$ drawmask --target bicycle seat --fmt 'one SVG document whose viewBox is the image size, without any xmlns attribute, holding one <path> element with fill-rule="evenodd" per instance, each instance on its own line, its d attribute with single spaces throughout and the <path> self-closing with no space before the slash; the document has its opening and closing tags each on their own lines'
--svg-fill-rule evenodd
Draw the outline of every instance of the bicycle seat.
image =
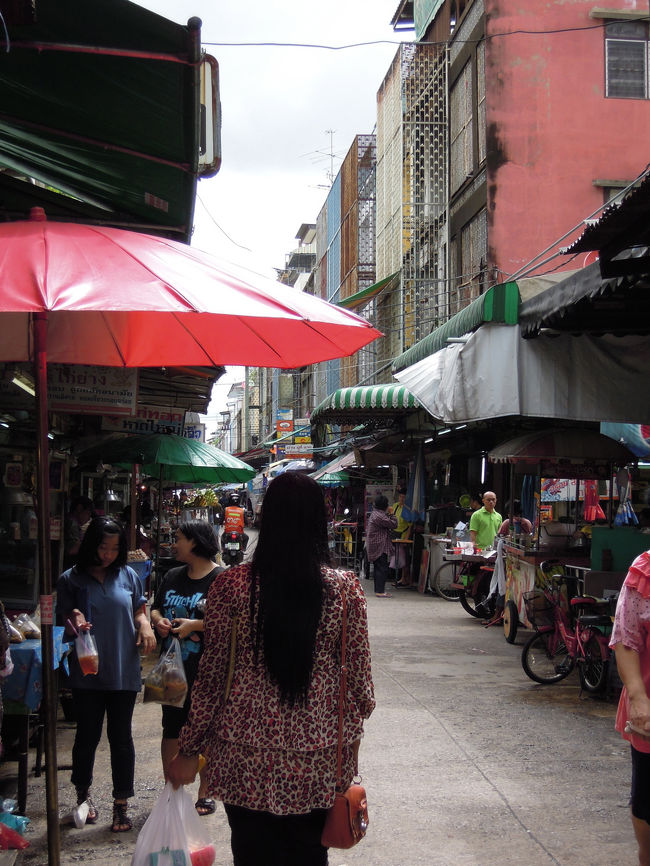
<svg viewBox="0 0 650 866">
<path fill-rule="evenodd" d="M 578 619 L 581 625 L 586 626 L 611 626 L 612 624 L 611 616 L 596 614 L 588 614 L 579 616 Z"/>
<path fill-rule="evenodd" d="M 596 598 L 589 596 L 577 596 L 570 599 L 570 604 L 572 607 L 581 606 L 589 606 L 597 604 L 599 602 Z"/>
</svg>

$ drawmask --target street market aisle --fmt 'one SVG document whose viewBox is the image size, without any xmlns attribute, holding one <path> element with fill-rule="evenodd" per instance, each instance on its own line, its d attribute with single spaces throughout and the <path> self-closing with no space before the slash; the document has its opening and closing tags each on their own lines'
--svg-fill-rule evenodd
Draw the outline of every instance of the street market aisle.
<svg viewBox="0 0 650 866">
<path fill-rule="evenodd" d="M 366 581 L 378 707 L 367 726 L 361 750 L 361 770 L 369 795 L 371 823 L 366 839 L 354 850 L 330 852 L 330 866 L 524 866 L 602 866 L 636 862 L 627 803 L 630 773 L 628 748 L 613 730 L 615 705 L 579 695 L 577 675 L 552 688 L 534 685 L 519 665 L 523 631 L 514 646 L 506 643 L 500 628 L 485 629 L 455 604 L 409 590 L 395 590 L 392 599 L 377 599 Z M 129 865 L 137 834 L 109 833 L 111 799 L 107 746 L 99 746 L 93 795 L 100 810 L 100 824 L 80 830 L 62 827 L 62 866 L 84 863 L 94 866 Z M 132 802 L 136 829 L 142 825 L 161 788 L 159 748 L 160 707 L 138 703 L 135 716 L 136 796 Z M 31 805 L 30 848 L 18 857 L 18 865 L 43 866 L 47 863 L 43 780 L 30 777 L 28 801 Z M 74 806 L 69 767 L 73 728 L 62 721 L 59 739 L 59 783 L 62 814 Z M 227 823 L 220 809 L 205 820 L 212 829 L 217 850 L 216 866 L 231 865 Z M 0 768 L 4 776 L 16 766 L 9 762 Z"/>
</svg>

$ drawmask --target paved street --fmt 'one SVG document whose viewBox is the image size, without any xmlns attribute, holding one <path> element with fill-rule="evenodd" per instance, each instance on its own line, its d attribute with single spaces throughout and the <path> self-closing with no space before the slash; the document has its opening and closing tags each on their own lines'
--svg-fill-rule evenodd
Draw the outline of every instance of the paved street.
<svg viewBox="0 0 650 866">
<path fill-rule="evenodd" d="M 628 812 L 629 753 L 613 729 L 614 704 L 579 696 L 577 675 L 554 687 L 537 686 L 525 677 L 519 661 L 523 632 L 514 647 L 506 643 L 499 628 L 485 629 L 457 605 L 408 590 L 395 590 L 393 599 L 376 599 L 370 582 L 364 582 L 368 597 L 374 673 L 378 706 L 369 723 L 361 752 L 361 768 L 369 796 L 371 824 L 366 840 L 349 852 L 331 851 L 330 866 L 417 866 L 546 866 L 622 866 L 637 863 Z M 111 803 L 107 747 L 101 745 L 93 793 L 101 812 L 99 825 L 81 830 L 62 827 L 62 866 L 84 862 L 93 866 L 129 864 L 136 834 L 111 834 L 108 829 Z M 160 707 L 150 704 L 136 706 L 137 796 L 132 802 L 136 828 L 141 826 L 161 787 L 159 751 Z M 43 779 L 30 778 L 28 806 L 32 847 L 18 857 L 18 865 L 40 866 L 47 863 Z M 62 814 L 74 805 L 68 776 L 73 727 L 62 722 L 59 739 L 59 783 Z M 217 866 L 231 865 L 226 820 L 220 810 L 206 821 L 212 829 L 217 848 Z M 4 776 L 16 764 L 4 764 Z"/>
</svg>

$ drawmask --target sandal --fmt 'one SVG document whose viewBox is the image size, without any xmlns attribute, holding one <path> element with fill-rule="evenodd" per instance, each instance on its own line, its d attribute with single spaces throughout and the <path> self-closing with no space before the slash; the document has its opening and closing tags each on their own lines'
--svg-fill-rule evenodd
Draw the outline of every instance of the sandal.
<svg viewBox="0 0 650 866">
<path fill-rule="evenodd" d="M 85 820 L 85 824 L 93 824 L 97 823 L 98 817 L 98 809 L 94 804 L 90 796 L 89 789 L 77 789 L 77 806 L 79 806 L 85 802 L 87 802 L 89 807 L 87 816 Z"/>
<path fill-rule="evenodd" d="M 390 593 L 385 592 L 383 593 L 375 593 L 376 597 L 381 598 L 390 598 L 392 597 Z"/>
<path fill-rule="evenodd" d="M 209 797 L 200 797 L 195 804 L 195 809 L 200 816 L 206 816 L 215 813 L 216 809 L 216 804 L 214 799 Z"/>
<path fill-rule="evenodd" d="M 131 830 L 133 826 L 132 822 L 127 814 L 128 803 L 124 802 L 120 802 L 114 801 L 113 808 L 113 820 L 111 828 L 111 832 L 127 832 Z"/>
</svg>

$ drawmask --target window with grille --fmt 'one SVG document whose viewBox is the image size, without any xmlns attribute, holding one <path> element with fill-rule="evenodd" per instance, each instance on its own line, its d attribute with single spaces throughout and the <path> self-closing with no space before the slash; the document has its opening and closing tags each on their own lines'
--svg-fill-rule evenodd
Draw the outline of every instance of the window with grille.
<svg viewBox="0 0 650 866">
<path fill-rule="evenodd" d="M 648 98 L 648 29 L 646 23 L 638 21 L 615 21 L 607 24 L 605 30 L 606 96 L 612 98 L 630 98 L 643 99 Z"/>
<path fill-rule="evenodd" d="M 453 194 L 472 172 L 474 161 L 473 156 L 473 121 L 472 98 L 472 65 L 469 60 L 451 89 L 450 96 L 450 190 Z"/>
</svg>

